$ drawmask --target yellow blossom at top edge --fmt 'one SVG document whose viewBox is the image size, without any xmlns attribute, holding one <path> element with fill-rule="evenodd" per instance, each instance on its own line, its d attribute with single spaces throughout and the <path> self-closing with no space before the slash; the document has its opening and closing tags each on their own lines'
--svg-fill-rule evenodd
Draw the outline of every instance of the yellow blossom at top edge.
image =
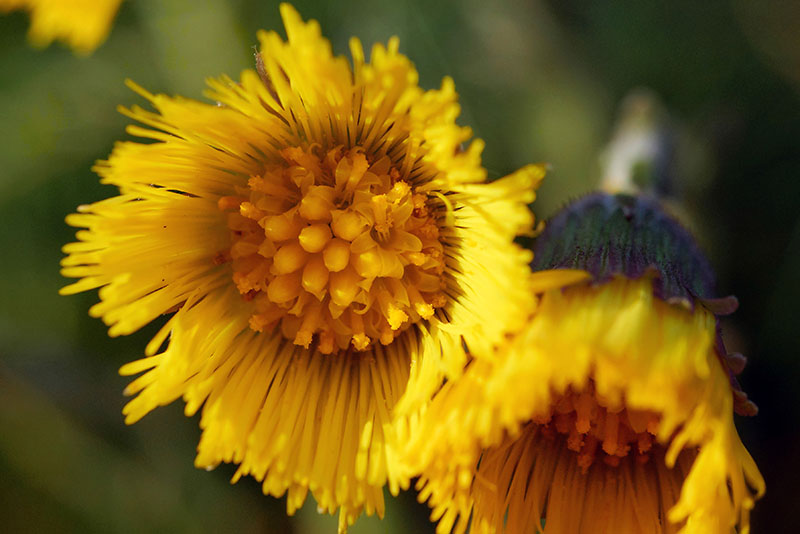
<svg viewBox="0 0 800 534">
<path fill-rule="evenodd" d="M 0 13 L 23 9 L 30 13 L 31 23 L 28 35 L 30 41 L 35 47 L 44 48 L 54 40 L 59 40 L 67 44 L 77 53 L 85 55 L 94 51 L 107 37 L 114 19 L 122 0 L 0 0 Z"/>
</svg>

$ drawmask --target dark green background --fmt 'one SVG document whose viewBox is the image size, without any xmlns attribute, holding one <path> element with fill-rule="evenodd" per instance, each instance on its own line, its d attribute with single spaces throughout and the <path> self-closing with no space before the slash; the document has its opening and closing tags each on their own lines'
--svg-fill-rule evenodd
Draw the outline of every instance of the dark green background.
<svg viewBox="0 0 800 534">
<path fill-rule="evenodd" d="M 495 178 L 531 161 L 549 161 L 553 166 L 534 208 L 543 217 L 566 200 L 591 189 L 600 174 L 600 155 L 611 136 L 620 101 L 635 87 L 648 87 L 660 95 L 677 138 L 679 204 L 719 271 L 721 291 L 738 295 L 742 308 L 723 323 L 729 347 L 750 356 L 741 382 L 762 410 L 755 419 L 738 419 L 739 430 L 766 477 L 769 492 L 753 513 L 753 533 L 800 530 L 797 511 L 800 435 L 797 307 L 800 302 L 800 46 L 800 2 L 729 2 L 605 2 L 572 1 L 486 2 L 481 0 L 385 2 L 358 0 L 345 2 L 299 1 L 294 3 L 305 18 L 317 18 L 338 53 L 346 53 L 348 36 L 358 35 L 366 45 L 399 35 L 402 49 L 417 65 L 423 87 L 436 87 L 444 74 L 454 77 L 463 108 L 461 121 L 487 142 L 483 161 Z M 191 467 L 199 431 L 196 420 L 183 417 L 180 402 L 158 410 L 133 427 L 125 427 L 120 416 L 126 379 L 117 375 L 118 366 L 139 356 L 153 328 L 124 339 L 109 339 L 101 322 L 86 315 L 97 294 L 58 297 L 60 247 L 75 235 L 62 221 L 76 206 L 115 194 L 88 170 L 95 159 L 106 157 L 128 121 L 114 110 L 117 104 L 143 103 L 122 84 L 127 76 L 151 90 L 200 97 L 205 76 L 237 73 L 252 64 L 256 29 L 281 29 L 276 3 L 263 1 L 134 0 L 124 3 L 108 41 L 92 56 L 80 59 L 58 44 L 40 52 L 26 45 L 27 16 L 21 13 L 0 17 L 0 359 L 0 531 L 128 532 L 155 531 L 334 532 L 335 519 L 317 515 L 312 501 L 290 521 L 283 515 L 283 502 L 262 496 L 252 479 L 229 487 L 230 465 L 208 474 Z M 426 519 L 427 510 L 409 495 L 388 502 L 387 521 L 362 520 L 351 532 L 433 532 Z"/>
</svg>

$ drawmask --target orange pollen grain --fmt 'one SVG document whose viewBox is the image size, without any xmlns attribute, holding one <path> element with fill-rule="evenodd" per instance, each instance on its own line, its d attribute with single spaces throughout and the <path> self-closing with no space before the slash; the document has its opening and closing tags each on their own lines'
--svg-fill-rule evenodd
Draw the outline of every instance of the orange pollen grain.
<svg viewBox="0 0 800 534">
<path fill-rule="evenodd" d="M 540 426 L 540 432 L 546 437 L 554 439 L 559 434 L 564 436 L 566 447 L 577 454 L 580 467 L 584 474 L 599 456 L 606 465 L 617 466 L 622 458 L 632 454 L 638 462 L 647 462 L 654 443 L 659 421 L 658 415 L 652 412 L 627 408 L 623 405 L 614 405 L 596 395 L 594 384 L 590 381 L 589 385 L 581 392 L 568 391 L 554 398 L 549 412 L 532 420 Z"/>
<path fill-rule="evenodd" d="M 244 300 L 254 303 L 249 325 L 256 331 L 278 330 L 295 344 L 308 348 L 315 342 L 317 349 L 326 354 L 348 349 L 366 350 L 375 342 L 388 344 L 413 323 L 429 318 L 448 301 L 444 293 L 445 255 L 437 220 L 444 207 L 435 195 L 417 192 L 386 156 L 369 157 L 362 149 L 337 147 L 325 152 L 316 145 L 310 148 L 292 147 L 280 150 L 281 161 L 266 165 L 263 174 L 249 178 L 247 187 L 237 188 L 236 195 L 219 198 L 218 208 L 228 214 L 228 226 L 231 232 L 231 249 L 217 255 L 214 262 L 232 261 L 233 279 Z"/>
</svg>

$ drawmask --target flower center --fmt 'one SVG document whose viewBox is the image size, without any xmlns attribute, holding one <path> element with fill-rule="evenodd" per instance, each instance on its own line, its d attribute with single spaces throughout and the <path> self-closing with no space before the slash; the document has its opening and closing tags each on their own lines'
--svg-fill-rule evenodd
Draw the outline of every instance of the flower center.
<svg viewBox="0 0 800 534">
<path fill-rule="evenodd" d="M 232 233 L 232 246 L 223 261 L 232 260 L 234 281 L 243 298 L 255 303 L 249 326 L 256 331 L 269 331 L 278 326 L 286 338 L 307 349 L 316 338 L 318 350 L 327 354 L 353 346 L 358 351 L 367 349 L 376 339 L 387 345 L 409 325 L 432 316 L 436 308 L 444 306 L 444 252 L 436 219 L 445 206 L 434 196 L 414 190 L 387 156 L 370 159 L 361 148 L 334 148 L 325 152 L 316 145 L 308 149 L 293 146 L 279 151 L 283 161 L 268 165 L 261 176 L 252 176 L 238 195 L 219 199 L 220 210 L 229 211 L 228 225 Z"/>
<path fill-rule="evenodd" d="M 567 448 L 578 453 L 578 464 L 585 474 L 599 454 L 607 465 L 618 466 L 620 460 L 629 454 L 634 454 L 637 461 L 644 463 L 648 461 L 660 420 L 655 413 L 612 405 L 597 395 L 592 381 L 585 390 L 578 393 L 568 390 L 566 394 L 556 397 L 552 403 L 550 412 L 543 417 L 534 418 L 534 422 L 541 425 L 541 432 L 545 437 L 555 438 L 557 434 L 565 435 Z"/>
</svg>

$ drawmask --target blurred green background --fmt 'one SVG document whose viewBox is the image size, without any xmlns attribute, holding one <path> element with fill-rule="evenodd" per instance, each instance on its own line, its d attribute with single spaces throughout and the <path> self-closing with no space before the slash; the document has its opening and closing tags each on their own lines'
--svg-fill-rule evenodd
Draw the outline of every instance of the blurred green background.
<svg viewBox="0 0 800 534">
<path fill-rule="evenodd" d="M 767 478 L 768 492 L 753 513 L 753 533 L 800 531 L 797 513 L 800 436 L 800 359 L 796 358 L 800 257 L 800 3 L 796 2 L 649 2 L 596 2 L 572 0 L 486 2 L 482 0 L 384 2 L 355 0 L 294 2 L 304 17 L 318 19 L 338 54 L 347 52 L 347 38 L 355 34 L 367 45 L 399 35 L 402 50 L 418 65 L 422 87 L 437 87 L 443 75 L 453 76 L 461 96 L 462 118 L 487 144 L 483 159 L 492 177 L 499 177 L 530 161 L 549 161 L 553 166 L 534 208 L 544 218 L 565 201 L 591 189 L 601 174 L 601 155 L 613 135 L 622 100 L 637 87 L 649 88 L 660 99 L 674 154 L 675 202 L 703 243 L 719 273 L 721 291 L 739 296 L 741 310 L 723 323 L 729 349 L 744 352 L 750 361 L 741 381 L 762 412 L 753 419 L 738 418 L 740 433 Z M 0 434 L 0 530 L 14 532 L 335 532 L 335 518 L 318 515 L 311 499 L 295 518 L 285 518 L 283 501 L 261 496 L 258 484 L 248 479 L 230 487 L 231 465 L 206 474 L 191 466 L 199 433 L 196 420 L 183 417 L 181 402 L 158 410 L 133 427 L 125 427 L 120 413 L 127 379 L 116 375 L 121 364 L 139 357 L 153 328 L 123 339 L 109 339 L 101 322 L 86 315 L 97 293 L 58 297 L 60 247 L 75 235 L 62 221 L 76 206 L 115 194 L 89 171 L 94 160 L 106 157 L 128 121 L 114 110 L 118 104 L 144 103 L 122 84 L 127 76 L 150 90 L 201 98 L 205 76 L 237 73 L 252 65 L 256 29 L 282 29 L 276 2 L 248 0 L 133 0 L 124 3 L 108 41 L 89 58 L 78 58 L 59 44 L 38 52 L 26 44 L 27 14 L 0 16 Z M 351 532 L 433 532 L 426 511 L 410 494 L 387 502 L 387 521 L 361 520 Z"/>
</svg>

